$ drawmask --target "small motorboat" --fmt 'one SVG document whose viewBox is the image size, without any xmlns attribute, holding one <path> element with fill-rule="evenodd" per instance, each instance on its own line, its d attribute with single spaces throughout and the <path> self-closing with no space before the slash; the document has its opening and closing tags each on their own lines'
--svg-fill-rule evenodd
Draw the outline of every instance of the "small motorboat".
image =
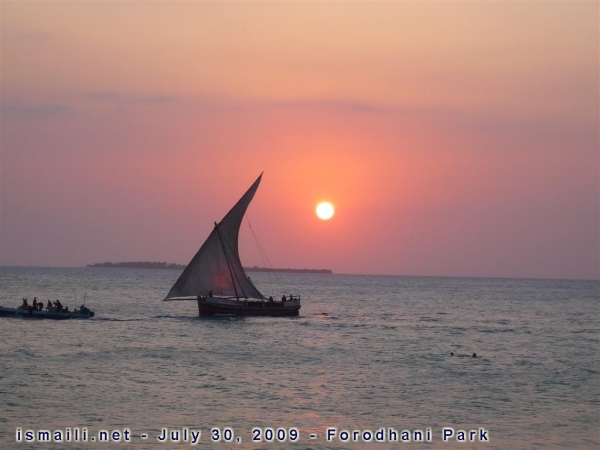
<svg viewBox="0 0 600 450">
<path fill-rule="evenodd" d="M 15 308 L 0 306 L 0 317 L 17 317 L 41 319 L 66 320 L 67 319 L 87 319 L 94 317 L 95 313 L 83 305 L 81 307 L 72 311 L 60 310 L 62 311 L 45 310 L 47 311 L 35 309 L 31 306 L 24 308 L 23 307 Z"/>
</svg>

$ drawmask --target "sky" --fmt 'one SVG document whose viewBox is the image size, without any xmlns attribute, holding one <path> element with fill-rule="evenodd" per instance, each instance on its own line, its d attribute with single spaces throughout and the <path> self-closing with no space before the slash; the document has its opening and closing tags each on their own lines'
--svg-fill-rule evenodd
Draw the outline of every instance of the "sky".
<svg viewBox="0 0 600 450">
<path fill-rule="evenodd" d="M 595 1 L 428 1 L 350 2 L 52 1 L 0 1 L 0 213 L 0 265 L 76 267 L 103 261 L 146 261 L 189 262 L 212 229 L 263 171 L 263 179 L 246 217 L 273 267 L 330 269 L 337 273 L 493 277 L 598 279 L 600 275 L 600 150 L 599 3 Z M 264 266 L 246 222 L 239 236 L 243 264 Z M 331 201 L 337 211 L 330 221 L 317 219 L 314 208 L 321 200 Z"/>
</svg>

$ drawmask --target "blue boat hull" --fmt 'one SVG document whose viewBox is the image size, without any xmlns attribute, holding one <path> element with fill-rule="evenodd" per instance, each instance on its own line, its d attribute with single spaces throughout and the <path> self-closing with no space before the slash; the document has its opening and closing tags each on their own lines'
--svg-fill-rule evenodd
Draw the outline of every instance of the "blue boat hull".
<svg viewBox="0 0 600 450">
<path fill-rule="evenodd" d="M 88 319 L 94 316 L 94 312 L 90 311 L 90 314 L 81 314 L 73 312 L 40 311 L 29 309 L 20 309 L 16 308 L 0 307 L 0 317 L 18 317 L 36 319 L 68 320 L 69 319 Z"/>
</svg>

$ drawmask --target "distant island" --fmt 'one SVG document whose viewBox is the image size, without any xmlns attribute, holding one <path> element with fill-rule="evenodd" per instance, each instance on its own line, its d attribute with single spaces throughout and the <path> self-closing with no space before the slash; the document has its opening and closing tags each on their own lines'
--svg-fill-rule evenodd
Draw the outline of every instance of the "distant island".
<svg viewBox="0 0 600 450">
<path fill-rule="evenodd" d="M 332 270 L 326 269 L 303 269 L 281 268 L 267 268 L 254 266 L 252 267 L 245 267 L 244 269 L 248 272 L 271 272 L 294 273 L 312 273 L 333 274 Z"/>
<path fill-rule="evenodd" d="M 147 262 L 142 261 L 138 262 L 105 262 L 92 264 L 88 264 L 87 267 L 118 268 L 131 268 L 154 269 L 176 269 L 181 270 L 185 269 L 186 265 L 163 262 Z M 244 269 L 249 272 L 267 272 L 290 273 L 311 273 L 332 274 L 333 272 L 328 269 L 303 269 L 281 268 L 267 268 L 254 266 L 252 267 L 245 267 Z"/>
</svg>

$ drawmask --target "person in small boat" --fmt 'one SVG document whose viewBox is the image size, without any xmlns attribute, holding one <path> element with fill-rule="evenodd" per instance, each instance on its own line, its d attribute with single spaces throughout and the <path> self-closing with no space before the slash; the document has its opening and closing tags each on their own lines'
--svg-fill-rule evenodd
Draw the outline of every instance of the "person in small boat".
<svg viewBox="0 0 600 450">
<path fill-rule="evenodd" d="M 52 302 L 49 300 L 47 300 L 46 312 L 47 311 L 52 311 Z"/>
<path fill-rule="evenodd" d="M 287 296 L 283 295 L 281 300 L 283 301 L 281 302 L 285 302 L 286 301 L 286 297 Z"/>
<path fill-rule="evenodd" d="M 37 303 L 37 309 L 38 311 L 42 311 L 44 306 L 44 305 L 43 301 L 41 301 Z"/>
<path fill-rule="evenodd" d="M 38 304 L 37 299 L 38 298 L 34 297 L 33 302 L 33 310 L 37 310 L 38 308 Z"/>
<path fill-rule="evenodd" d="M 57 312 L 61 312 L 63 307 L 62 306 L 61 302 L 57 299 L 54 303 L 55 307 L 55 311 Z"/>
<path fill-rule="evenodd" d="M 211 289 L 208 294 L 208 297 L 213 297 L 213 292 Z"/>
<path fill-rule="evenodd" d="M 26 298 L 23 298 L 22 301 L 22 305 L 21 305 L 16 309 L 28 309 L 29 307 L 28 303 Z"/>
</svg>

